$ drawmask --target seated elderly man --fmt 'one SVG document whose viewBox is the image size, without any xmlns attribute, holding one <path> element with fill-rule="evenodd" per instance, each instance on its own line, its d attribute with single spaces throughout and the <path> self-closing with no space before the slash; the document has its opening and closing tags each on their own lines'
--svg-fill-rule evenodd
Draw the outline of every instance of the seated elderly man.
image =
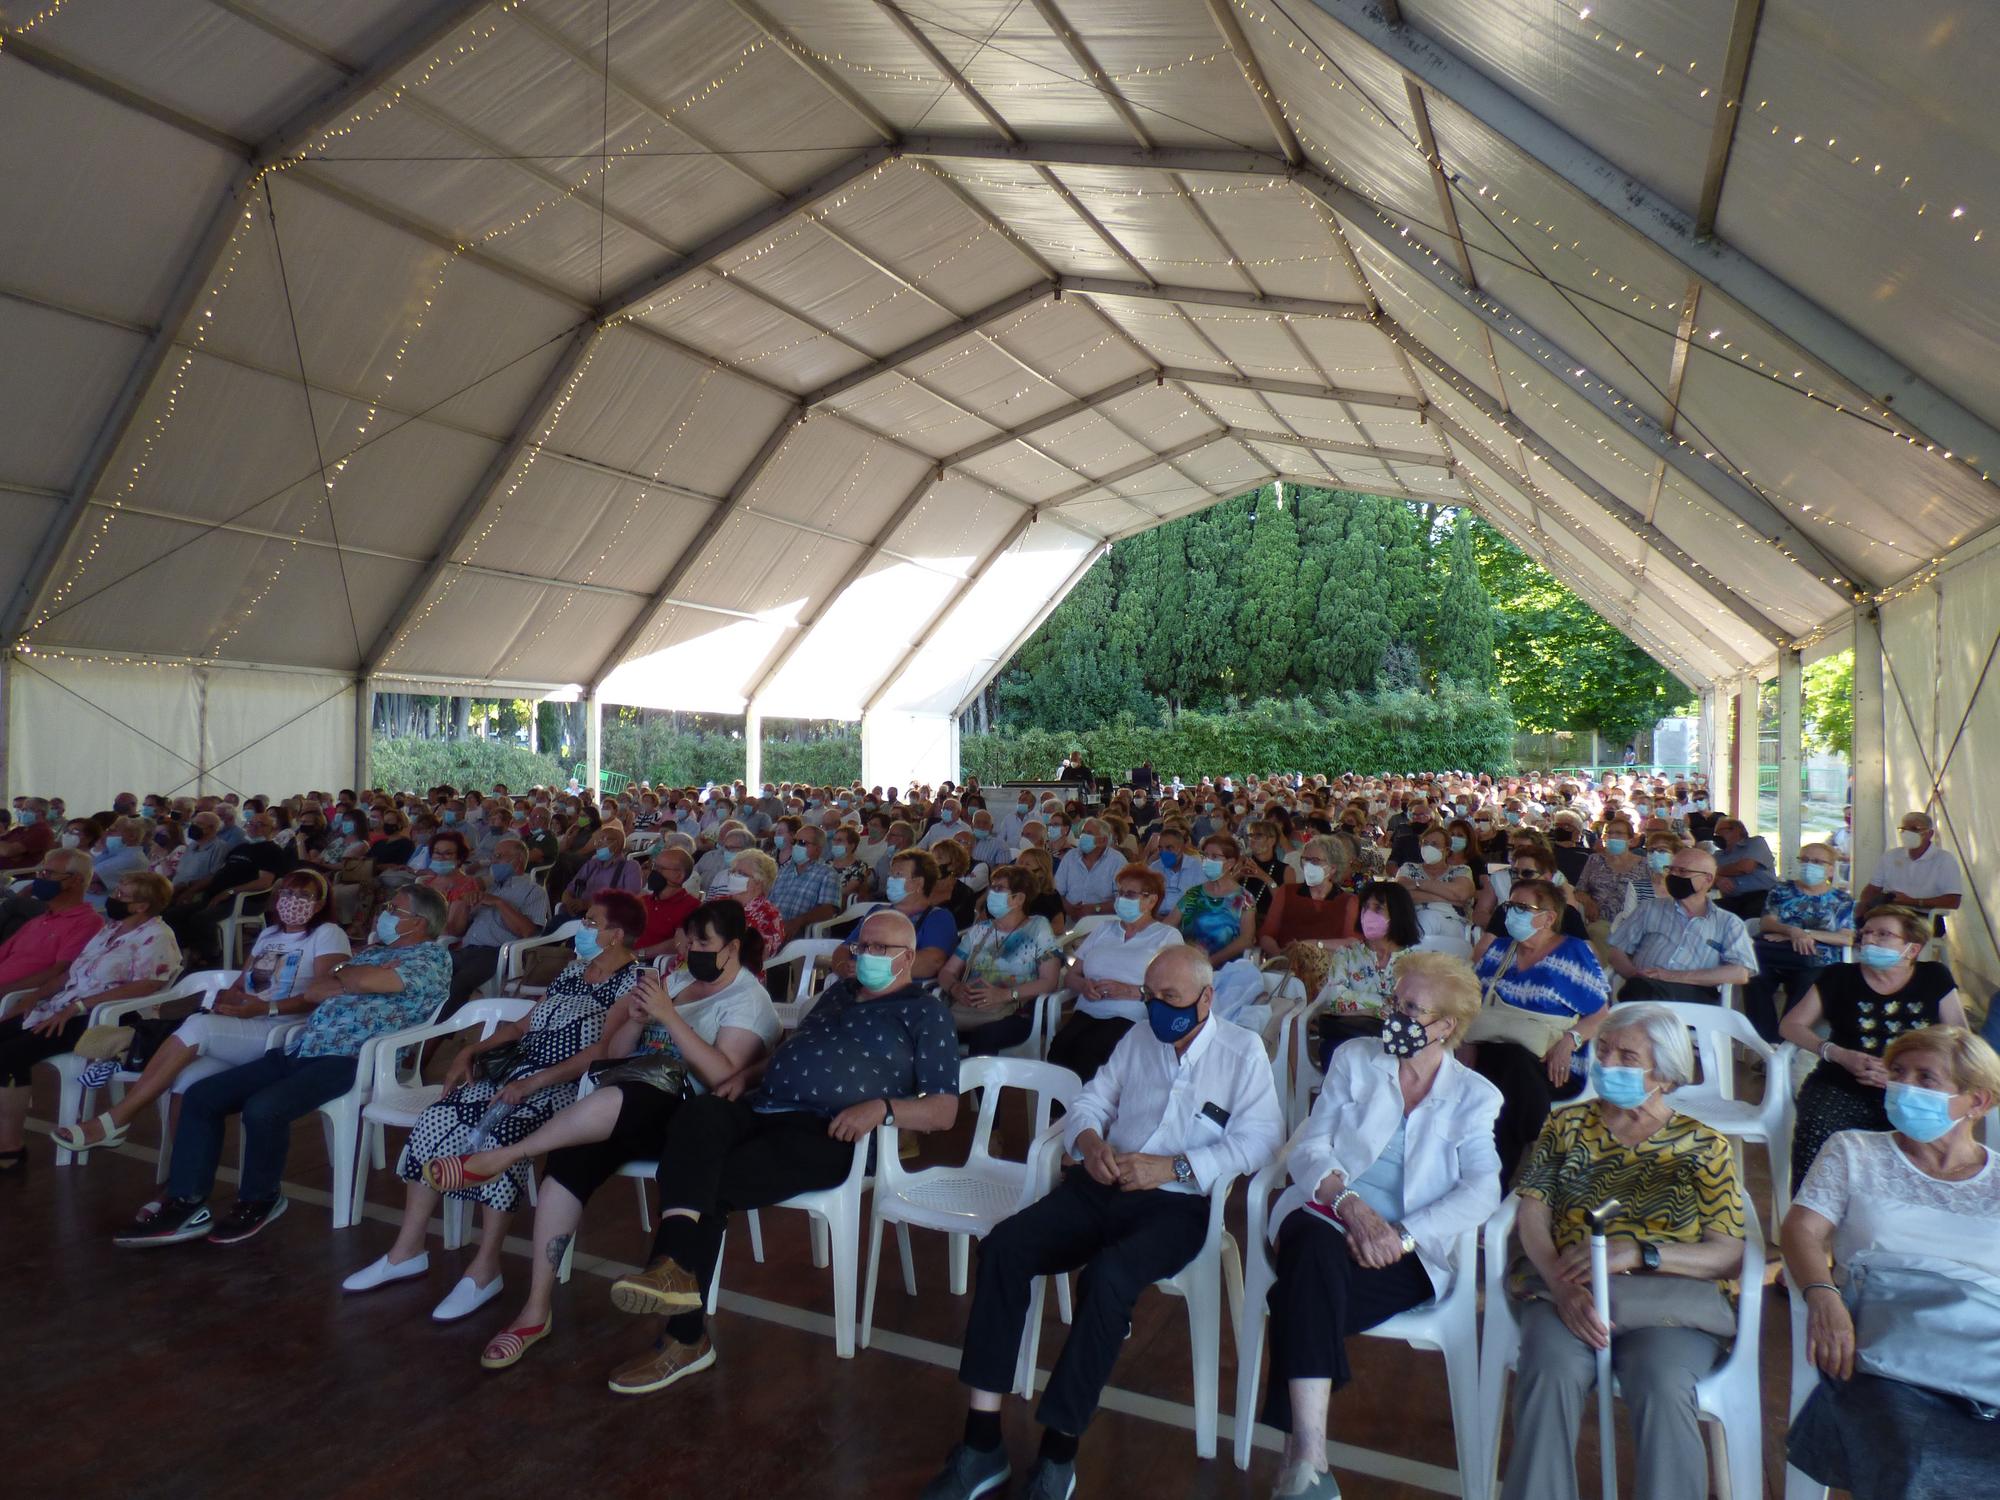
<svg viewBox="0 0 2000 1500">
<path fill-rule="evenodd" d="M 324 978 L 308 981 L 284 1004 L 311 1007 L 304 1026 L 283 1049 L 198 1082 L 185 1094 L 164 1199 L 147 1205 L 114 1243 L 126 1248 L 173 1244 L 204 1237 L 218 1244 L 238 1244 L 254 1236 L 285 1211 L 287 1201 L 280 1192 L 292 1125 L 354 1085 L 361 1046 L 375 1037 L 425 1023 L 448 998 L 451 970 L 449 953 L 436 939 L 446 925 L 445 899 L 423 886 L 409 886 L 397 892 L 377 917 L 373 943 Z M 224 1142 L 226 1116 L 242 1115 L 243 1162 L 236 1203 L 219 1226 L 207 1206 Z"/>
<path fill-rule="evenodd" d="M 276 824 L 267 810 L 250 814 L 239 842 L 227 852 L 221 865 L 207 879 L 177 888 L 176 903 L 166 917 L 190 963 L 205 964 L 219 956 L 218 931 L 239 892 L 261 893 L 270 890 L 279 878 L 297 864 L 292 852 L 275 843 Z"/>
<path fill-rule="evenodd" d="M 538 935 L 548 922 L 550 913 L 547 891 L 527 873 L 529 853 L 523 840 L 508 837 L 492 845 L 486 876 L 465 933 L 452 953 L 452 979 L 446 1016 L 454 1012 L 495 975 L 501 949 L 508 943 Z"/>
<path fill-rule="evenodd" d="M 1200 1251 L 1206 1235 L 1211 1189 L 1270 1161 L 1285 1135 L 1268 1059 L 1256 1032 L 1211 1019 L 1214 973 L 1200 948 L 1182 943 L 1165 949 L 1148 965 L 1144 989 L 1148 1026 L 1129 1031 L 1065 1116 L 1064 1144 L 1080 1160 L 1049 1195 L 996 1226 L 980 1247 L 977 1284 L 959 1374 L 971 1393 L 965 1436 L 923 1493 L 924 1500 L 972 1500 L 1007 1483 L 1010 1471 L 1000 1432 L 1002 1399 L 1012 1385 L 1033 1283 L 1037 1277 L 1083 1270 L 1071 1333 L 1054 1367 L 1037 1414 L 1045 1434 L 1024 1494 L 1031 1500 L 1066 1500 L 1073 1492 L 1076 1451 L 1123 1345 L 1135 1303 L 1146 1287 L 1181 1270 Z"/>
<path fill-rule="evenodd" d="M 87 853 L 74 849 L 51 848 L 35 869 L 29 893 L 39 910 L 0 945 L 0 996 L 41 986 L 61 977 L 103 924 L 102 915 L 86 900 L 95 865 Z"/>
<path fill-rule="evenodd" d="M 1110 824 L 1093 817 L 1079 821 L 1074 846 L 1060 857 L 1054 887 L 1063 900 L 1067 920 L 1072 923 L 1085 916 L 1112 912 L 1115 899 L 1117 875 L 1127 862 L 1124 854 L 1112 846 Z"/>
<path fill-rule="evenodd" d="M 1935 842 L 1935 827 L 1929 815 L 1917 810 L 1902 817 L 1899 828 L 1899 847 L 1885 850 L 1857 901 L 1858 915 L 1864 917 L 1878 905 L 1891 904 L 1930 913 L 1937 931 L 1942 932 L 1943 913 L 1957 910 L 1962 902 L 1963 880 L 1957 857 Z"/>
<path fill-rule="evenodd" d="M 774 1052 L 721 1082 L 708 1094 L 684 1099 L 674 1115 L 659 1162 L 661 1217 L 649 1267 L 614 1283 L 611 1300 L 628 1313 L 669 1315 L 654 1348 L 621 1366 L 609 1379 L 613 1393 L 637 1395 L 659 1390 L 714 1363 L 703 1310 L 730 1212 L 772 1206 L 798 1193 L 834 1187 L 848 1176 L 855 1146 L 884 1122 L 918 1133 L 950 1128 L 957 1116 L 957 1035 L 948 1007 L 910 974 L 916 931 L 899 911 L 877 911 L 863 922 L 854 978 L 831 983 L 797 1032 Z"/>
<path fill-rule="evenodd" d="M 1770 893 L 1776 882 L 1776 861 L 1768 842 L 1760 836 L 1751 834 L 1743 820 L 1725 817 L 1716 823 L 1715 836 L 1718 844 L 1716 892 L 1719 905 L 1753 923 L 1761 916 Z"/>
<path fill-rule="evenodd" d="M 50 821 L 50 808 L 47 799 L 28 798 L 18 803 L 14 813 L 14 826 L 0 835 L 0 869 L 27 868 L 55 845 L 56 833 Z"/>
<path fill-rule="evenodd" d="M 187 822 L 185 836 L 186 846 L 172 876 L 177 894 L 205 882 L 219 870 L 229 854 L 229 847 L 220 839 L 221 821 L 213 810 L 200 810 Z"/>
<path fill-rule="evenodd" d="M 769 895 L 784 924 L 784 937 L 788 941 L 803 935 L 808 927 L 838 913 L 842 886 L 840 875 L 823 860 L 826 840 L 823 830 L 814 824 L 801 825 L 788 847 Z"/>
<path fill-rule="evenodd" d="M 1724 909 L 1711 895 L 1716 869 L 1715 857 L 1697 847 L 1675 850 L 1663 879 L 1669 899 L 1640 902 L 1611 930 L 1604 954 L 1611 968 L 1625 979 L 1620 1000 L 1651 999 L 1719 1004 L 1722 986 L 1745 983 L 1759 968 L 1754 944 L 1745 920 Z"/>
</svg>

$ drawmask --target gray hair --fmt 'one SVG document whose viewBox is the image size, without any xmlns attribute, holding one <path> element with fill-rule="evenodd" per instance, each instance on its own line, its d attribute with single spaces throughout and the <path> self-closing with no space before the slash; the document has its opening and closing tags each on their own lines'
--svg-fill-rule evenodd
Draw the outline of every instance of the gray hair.
<svg viewBox="0 0 2000 1500">
<path fill-rule="evenodd" d="M 95 866 L 93 856 L 81 848 L 57 848 L 49 851 L 44 857 L 48 861 L 65 859 L 67 876 L 79 877 L 87 890 L 93 879 Z"/>
<path fill-rule="evenodd" d="M 428 887 L 420 885 L 409 885 L 399 893 L 407 898 L 410 913 L 424 923 L 430 938 L 435 939 L 444 931 L 449 913 L 448 903 L 440 894 Z"/>
<path fill-rule="evenodd" d="M 1653 1059 L 1652 1071 L 1671 1086 L 1678 1087 L 1692 1082 L 1694 1077 L 1694 1053 L 1686 1023 L 1663 1006 L 1655 1004 L 1616 1005 L 1598 1033 L 1599 1041 L 1613 1033 L 1640 1030 L 1648 1037 Z"/>
</svg>

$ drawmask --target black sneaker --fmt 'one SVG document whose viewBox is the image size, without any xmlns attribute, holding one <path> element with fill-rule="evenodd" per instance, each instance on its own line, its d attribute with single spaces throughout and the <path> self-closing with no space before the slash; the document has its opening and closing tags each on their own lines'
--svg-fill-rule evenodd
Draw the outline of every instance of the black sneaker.
<svg viewBox="0 0 2000 1500">
<path fill-rule="evenodd" d="M 1030 1473 L 1024 1500 L 1069 1500 L 1076 1492 L 1075 1467 L 1074 1462 L 1058 1463 L 1045 1457 L 1039 1457 Z"/>
<path fill-rule="evenodd" d="M 223 1245 L 236 1244 L 249 1240 L 284 1213 L 289 1201 L 281 1195 L 273 1199 L 260 1202 L 248 1202 L 239 1199 L 221 1222 L 207 1237 L 209 1242 Z"/>
<path fill-rule="evenodd" d="M 976 1450 L 962 1442 L 952 1449 L 942 1471 L 921 1491 L 921 1500 L 973 1500 L 1005 1486 L 1010 1476 L 1010 1467 L 1004 1447 L 986 1451 Z"/>
<path fill-rule="evenodd" d="M 131 1248 L 176 1244 L 203 1237 L 213 1228 L 213 1215 L 202 1199 L 168 1199 L 163 1202 L 148 1203 L 127 1229 L 114 1236 L 114 1245 Z"/>
</svg>

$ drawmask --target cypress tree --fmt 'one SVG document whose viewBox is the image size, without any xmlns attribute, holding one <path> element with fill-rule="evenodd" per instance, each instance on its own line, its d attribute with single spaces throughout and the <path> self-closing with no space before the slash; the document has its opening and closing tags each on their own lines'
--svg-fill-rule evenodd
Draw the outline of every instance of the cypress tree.
<svg viewBox="0 0 2000 1500">
<path fill-rule="evenodd" d="M 1291 689 L 1298 640 L 1294 607 L 1300 559 L 1297 529 L 1292 510 L 1280 504 L 1274 490 L 1261 488 L 1254 497 L 1255 523 L 1243 560 L 1241 582 L 1236 601 L 1234 631 L 1241 671 L 1240 691 L 1251 698 L 1282 697 Z"/>
</svg>

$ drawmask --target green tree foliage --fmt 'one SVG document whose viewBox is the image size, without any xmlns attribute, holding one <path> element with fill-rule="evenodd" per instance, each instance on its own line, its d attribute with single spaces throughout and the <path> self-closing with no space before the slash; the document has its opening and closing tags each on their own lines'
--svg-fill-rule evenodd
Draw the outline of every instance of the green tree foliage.
<svg viewBox="0 0 2000 1500">
<path fill-rule="evenodd" d="M 1851 759 L 1853 747 L 1853 651 L 1849 649 L 1824 658 L 1806 667 L 1803 674 L 1803 713 L 1808 744 Z"/>
<path fill-rule="evenodd" d="M 1185 527 L 1186 570 L 1183 603 L 1185 622 L 1182 644 L 1186 673 L 1196 687 L 1182 698 L 1200 703 L 1240 693 L 1245 646 L 1236 636 L 1236 603 L 1241 587 L 1242 564 L 1249 531 L 1247 506 L 1239 499 L 1223 503 L 1177 524 Z"/>
<path fill-rule="evenodd" d="M 1298 639 L 1293 601 L 1298 586 L 1299 540 L 1293 512 L 1282 505 L 1272 489 L 1263 489 L 1254 496 L 1254 522 L 1242 569 L 1231 636 L 1245 648 L 1240 661 L 1240 690 L 1249 698 L 1285 697 L 1297 685 Z"/>
<path fill-rule="evenodd" d="M 1431 665 L 1438 678 L 1488 688 L 1495 680 L 1495 620 L 1493 603 L 1480 579 L 1473 535 L 1477 519 L 1461 511 L 1451 528 L 1448 549 L 1448 571 L 1432 612 L 1429 648 Z"/>
<path fill-rule="evenodd" d="M 1499 603 L 1497 633 L 1498 681 L 1508 694 L 1522 729 L 1536 733 L 1593 728 L 1610 741 L 1621 742 L 1690 706 L 1692 695 L 1683 684 L 1500 534 L 1483 523 L 1473 523 L 1472 545 L 1487 594 Z"/>
<path fill-rule="evenodd" d="M 553 756 L 531 754 L 524 748 L 506 742 L 476 738 L 433 740 L 408 737 L 390 738 L 375 738 L 371 754 L 372 780 L 376 786 L 397 791 L 424 791 L 435 785 L 486 788 L 499 781 L 512 789 L 566 782 L 570 771 Z"/>
<path fill-rule="evenodd" d="M 1056 723 L 1073 716 L 1089 723 L 1147 707 L 1139 686 L 1139 641 L 1130 629 L 1113 630 L 1117 569 L 1105 560 L 1094 565 L 1020 653 L 1021 670 L 1003 683 L 999 694 L 1002 714 L 1031 722 Z"/>
<path fill-rule="evenodd" d="M 1316 614 L 1314 645 L 1323 668 L 1318 685 L 1322 693 L 1369 692 L 1376 686 L 1383 660 L 1394 640 L 1383 560 L 1387 540 L 1380 525 L 1382 504 L 1367 497 L 1341 496 L 1343 513 L 1339 538 L 1330 555 Z"/>
</svg>

